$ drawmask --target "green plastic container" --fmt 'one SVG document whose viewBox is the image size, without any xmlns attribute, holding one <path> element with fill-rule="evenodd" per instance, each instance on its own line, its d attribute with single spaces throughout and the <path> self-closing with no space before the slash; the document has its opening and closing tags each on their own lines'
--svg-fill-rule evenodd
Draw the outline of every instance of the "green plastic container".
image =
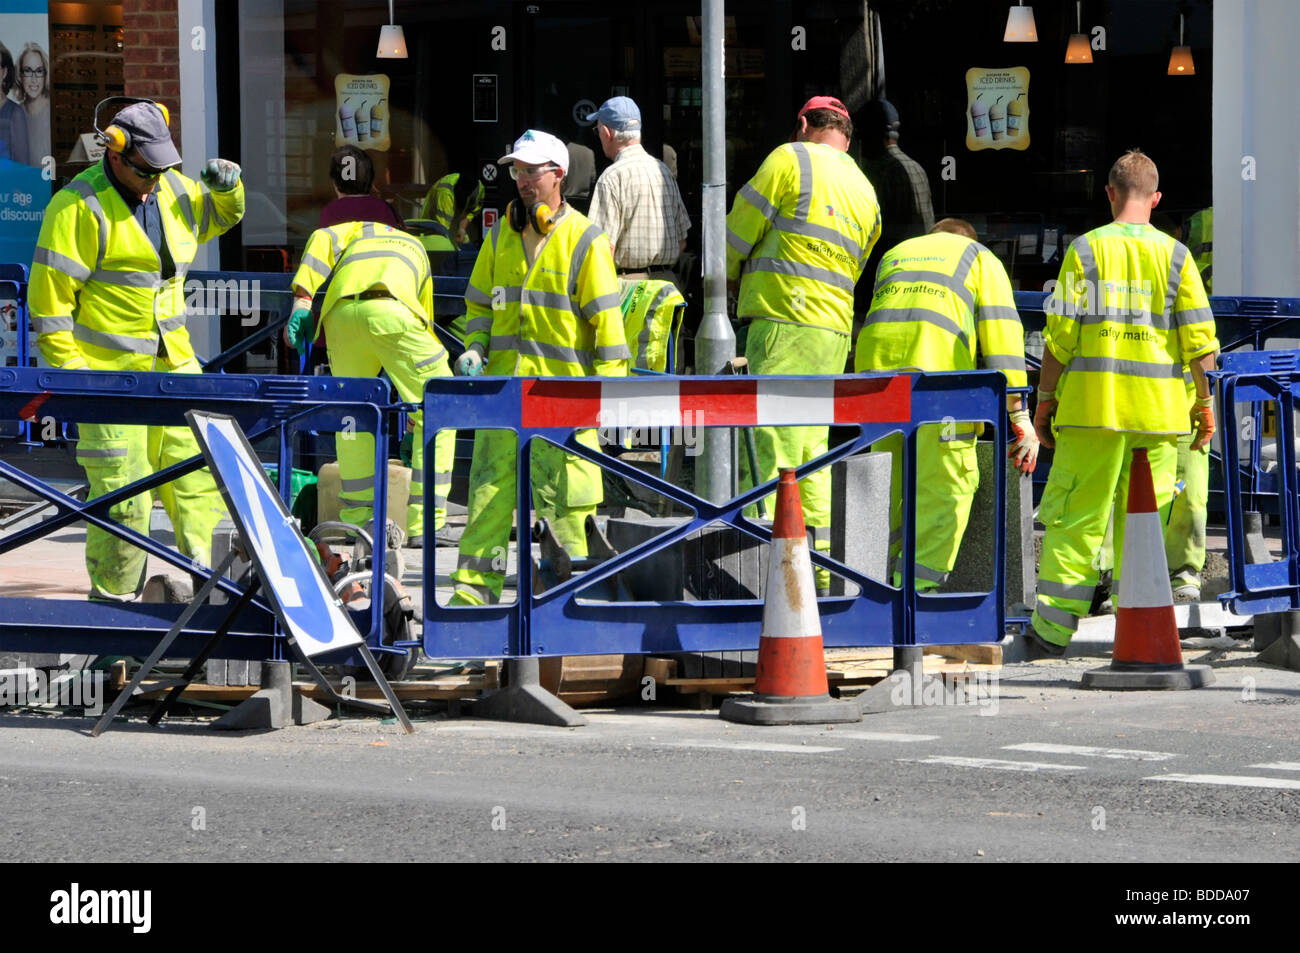
<svg viewBox="0 0 1300 953">
<path fill-rule="evenodd" d="M 309 471 L 293 468 L 291 475 L 291 494 L 290 509 L 304 487 L 317 483 L 317 476 Z M 268 464 L 263 465 L 272 483 L 278 486 L 278 467 Z"/>
</svg>

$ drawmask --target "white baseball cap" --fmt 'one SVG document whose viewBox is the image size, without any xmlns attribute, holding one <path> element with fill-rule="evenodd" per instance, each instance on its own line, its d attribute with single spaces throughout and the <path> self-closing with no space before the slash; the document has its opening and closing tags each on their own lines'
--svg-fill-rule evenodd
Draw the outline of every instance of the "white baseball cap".
<svg viewBox="0 0 1300 953">
<path fill-rule="evenodd" d="M 566 173 L 569 166 L 569 155 L 567 147 L 557 136 L 529 128 L 515 141 L 513 151 L 497 160 L 499 164 L 517 160 L 532 165 L 554 164 Z"/>
</svg>

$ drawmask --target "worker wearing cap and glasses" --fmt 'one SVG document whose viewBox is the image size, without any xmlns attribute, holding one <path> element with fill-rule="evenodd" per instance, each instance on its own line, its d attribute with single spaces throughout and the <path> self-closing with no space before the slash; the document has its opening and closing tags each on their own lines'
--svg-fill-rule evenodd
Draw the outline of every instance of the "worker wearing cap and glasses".
<svg viewBox="0 0 1300 953">
<path fill-rule="evenodd" d="M 106 149 L 103 161 L 81 173 L 50 199 L 33 257 L 28 301 L 42 357 L 55 368 L 201 373 L 185 324 L 184 279 L 199 246 L 239 223 L 246 208 L 238 164 L 210 158 L 196 183 L 175 170 L 182 160 L 171 139 L 166 108 L 154 102 L 119 97 L 104 101 L 96 108 L 95 130 Z M 76 457 L 87 473 L 92 499 L 200 453 L 190 428 L 80 423 Z M 226 511 L 208 470 L 197 470 L 156 489 L 172 521 L 179 551 L 205 565 L 210 562 L 211 533 Z M 131 601 L 143 590 L 146 552 L 94 525 L 87 526 L 86 561 L 93 599 Z M 146 491 L 110 507 L 109 517 L 147 536 L 152 495 Z M 129 102 L 102 131 L 98 125 L 100 108 Z"/>
<path fill-rule="evenodd" d="M 519 194 L 483 242 L 466 291 L 468 348 L 455 367 L 460 375 L 567 377 L 626 376 L 630 357 L 625 338 L 616 273 L 608 239 L 600 228 L 563 202 L 562 189 L 569 160 L 565 143 L 549 133 L 527 129 L 500 163 L 508 163 Z M 516 437 L 512 432 L 480 431 L 476 434 L 466 529 L 460 543 L 452 605 L 484 605 L 499 600 L 505 576 L 507 548 L 516 495 Z M 600 468 L 542 441 L 531 443 L 533 502 L 571 558 L 586 557 L 585 519 L 604 498 Z M 594 431 L 579 431 L 578 441 L 594 449 L 598 447 Z M 525 517 L 520 516 L 520 540 L 526 540 Z"/>
</svg>

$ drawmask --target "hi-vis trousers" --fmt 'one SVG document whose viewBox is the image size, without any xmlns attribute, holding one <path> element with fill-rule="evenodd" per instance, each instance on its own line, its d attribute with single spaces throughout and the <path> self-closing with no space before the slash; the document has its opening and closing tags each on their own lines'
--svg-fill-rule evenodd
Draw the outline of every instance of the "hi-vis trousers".
<svg viewBox="0 0 1300 953">
<path fill-rule="evenodd" d="M 457 566 L 451 577 L 457 583 L 450 605 L 481 605 L 494 603 L 500 598 L 505 576 L 510 533 L 517 494 L 517 435 L 509 431 L 480 430 L 476 433 L 466 528 L 460 541 Z M 572 558 L 584 558 L 588 553 L 585 522 L 603 500 L 602 469 L 543 440 L 535 438 L 531 445 L 530 473 L 534 507 L 548 520 L 556 537 Z M 518 533 L 520 558 L 529 558 L 529 526 L 523 517 Z M 596 430 L 584 430 L 577 433 L 579 443 L 598 450 Z"/>
<path fill-rule="evenodd" d="M 749 325 L 746 343 L 746 356 L 752 373 L 772 375 L 838 375 L 843 373 L 849 350 L 850 338 L 825 329 L 757 318 Z M 828 451 L 828 427 L 754 427 L 753 431 L 759 483 L 774 479 L 781 467 L 797 467 Z M 831 469 L 824 467 L 798 481 L 804 520 L 812 535 L 814 549 L 829 554 L 831 517 Z M 823 590 L 830 586 L 830 572 L 814 566 L 816 589 Z M 755 485 L 749 472 L 747 456 L 742 452 L 742 486 L 746 489 Z M 775 494 L 764 500 L 769 518 L 774 516 Z M 757 516 L 756 509 L 745 512 L 750 517 Z"/>
<path fill-rule="evenodd" d="M 1031 622 L 1041 638 L 1059 645 L 1067 645 L 1077 628 L 1079 618 L 1087 615 L 1098 579 L 1103 541 L 1113 508 L 1114 586 L 1118 586 L 1121 572 L 1132 449 L 1145 446 L 1153 478 L 1156 501 L 1163 524 L 1172 498 L 1177 452 L 1177 435 L 1146 434 L 1067 426 L 1056 431 L 1056 447 L 1049 478 L 1040 503 L 1039 520 L 1046 528 L 1040 562 L 1036 605 Z"/>
<path fill-rule="evenodd" d="M 425 382 L 429 378 L 451 376 L 447 352 L 422 319 L 396 300 L 343 298 L 324 319 L 332 375 L 342 377 L 373 377 L 384 369 L 404 402 L 421 403 Z M 369 432 L 339 432 L 335 438 L 341 484 L 340 519 L 363 527 L 373 517 L 374 437 Z M 405 530 L 408 538 L 424 535 L 424 456 L 423 411 L 411 415 L 416 425 L 412 454 L 412 475 Z M 446 499 L 451 486 L 456 430 L 444 429 L 436 437 L 433 481 L 435 530 L 446 524 Z"/>
<path fill-rule="evenodd" d="M 201 453 L 190 427 L 165 427 L 112 424 L 79 424 L 76 457 L 87 473 L 90 499 L 102 495 Z M 154 489 L 164 506 L 175 532 L 177 549 L 205 566 L 210 563 L 211 536 L 216 525 L 227 514 L 225 504 L 208 469 L 200 469 Z M 148 555 L 131 543 L 87 523 L 85 561 L 92 585 L 90 598 L 129 602 L 143 590 Z M 148 537 L 153 496 L 147 491 L 112 506 L 107 513 L 114 520 Z M 175 368 L 157 368 L 171 373 L 202 373 L 197 361 Z"/>
</svg>

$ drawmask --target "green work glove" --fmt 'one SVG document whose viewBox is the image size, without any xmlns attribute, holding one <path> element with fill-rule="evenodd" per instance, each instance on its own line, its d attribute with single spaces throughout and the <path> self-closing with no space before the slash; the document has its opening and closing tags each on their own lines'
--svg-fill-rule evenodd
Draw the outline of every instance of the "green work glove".
<svg viewBox="0 0 1300 953">
<path fill-rule="evenodd" d="M 300 308 L 293 311 L 285 330 L 285 337 L 288 343 L 297 350 L 302 351 L 308 346 L 312 335 L 313 323 L 310 309 Z"/>
<path fill-rule="evenodd" d="M 483 374 L 483 361 L 481 356 L 476 350 L 468 350 L 457 360 L 456 371 L 461 376 L 479 376 Z"/>
<path fill-rule="evenodd" d="M 407 432 L 403 437 L 399 444 L 399 456 L 404 466 L 411 467 L 414 442 L 414 433 Z"/>
<path fill-rule="evenodd" d="M 229 160 L 215 158 L 209 160 L 199 175 L 201 179 L 213 192 L 227 192 L 233 190 L 239 182 L 241 170 L 239 165 Z"/>
</svg>

